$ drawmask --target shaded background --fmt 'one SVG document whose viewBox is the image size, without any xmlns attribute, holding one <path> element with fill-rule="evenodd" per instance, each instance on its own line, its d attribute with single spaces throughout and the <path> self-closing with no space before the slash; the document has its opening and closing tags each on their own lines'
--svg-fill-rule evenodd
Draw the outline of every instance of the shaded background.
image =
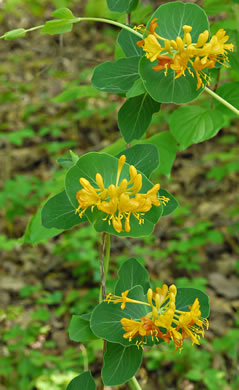
<svg viewBox="0 0 239 390">
<path fill-rule="evenodd" d="M 89 86 L 94 66 L 104 61 L 113 59 L 118 29 L 100 24 L 83 22 L 76 25 L 71 33 L 60 36 L 41 35 L 38 31 L 28 34 L 25 39 L 0 42 L 0 162 L 0 203 L 1 207 L 0 236 L 1 259 L 0 266 L 0 390 L 64 390 L 70 379 L 90 367 L 95 378 L 99 376 L 102 363 L 102 346 L 100 341 L 91 342 L 86 346 L 69 341 L 67 330 L 72 313 L 80 314 L 92 309 L 97 302 L 100 279 L 98 254 L 100 237 L 89 225 L 73 229 L 39 245 L 22 244 L 20 240 L 31 217 L 49 194 L 60 190 L 65 170 L 56 162 L 59 157 L 67 156 L 69 148 L 80 155 L 89 151 L 98 151 L 120 138 L 116 120 L 117 112 L 124 99 L 115 95 L 89 91 L 83 97 L 76 93 L 62 99 L 58 95 L 80 85 Z M 160 220 L 153 235 L 143 240 L 112 238 L 112 258 L 108 291 L 112 290 L 119 266 L 128 257 L 137 257 L 147 268 L 155 285 L 176 283 L 177 287 L 199 287 L 209 294 L 211 307 L 210 326 L 200 347 L 185 342 L 183 352 L 174 354 L 174 345 L 165 345 L 149 350 L 145 347 L 145 360 L 138 373 L 138 379 L 145 390 L 183 389 L 236 390 L 238 386 L 238 320 L 239 300 L 238 277 L 239 269 L 238 256 L 239 208 L 238 204 L 239 152 L 238 121 L 234 120 L 214 138 L 178 153 L 170 177 L 164 177 L 155 172 L 154 177 L 179 200 L 180 206 L 173 216 Z M 108 11 L 105 0 L 54 0 L 0 0 L 1 34 L 9 30 L 21 27 L 27 28 L 42 24 L 48 19 L 55 8 L 67 6 L 77 15 L 120 18 Z M 215 28 L 238 29 L 237 5 L 232 1 L 207 0 L 193 2 L 203 6 Z M 160 113 L 155 115 L 146 137 L 168 129 L 167 115 L 178 106 L 171 104 L 164 104 Z M 138 24 L 147 20 L 147 15 L 165 1 L 143 1 L 146 10 L 143 14 L 137 11 L 132 16 L 132 22 Z M 239 80 L 239 73 L 229 69 L 222 72 L 221 81 Z"/>
</svg>

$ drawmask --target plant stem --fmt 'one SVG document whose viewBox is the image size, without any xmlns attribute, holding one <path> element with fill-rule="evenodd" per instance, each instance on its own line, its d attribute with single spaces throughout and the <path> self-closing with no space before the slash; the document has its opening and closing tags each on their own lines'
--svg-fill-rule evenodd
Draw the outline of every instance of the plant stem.
<svg viewBox="0 0 239 390">
<path fill-rule="evenodd" d="M 129 26 L 131 23 L 131 15 L 132 14 L 128 13 L 126 15 L 126 22 Z"/>
<path fill-rule="evenodd" d="M 205 87 L 204 91 L 206 92 L 221 103 L 237 115 L 239 116 L 239 110 L 228 102 L 228 101 L 225 100 L 220 96 L 214 92 L 210 89 L 206 87 Z"/>
<path fill-rule="evenodd" d="M 44 25 L 40 25 L 40 26 L 33 27 L 26 30 L 26 32 L 30 32 L 44 27 Z"/>
<path fill-rule="evenodd" d="M 118 27 L 122 28 L 129 31 L 130 32 L 136 35 L 142 39 L 143 37 L 143 35 L 135 30 L 127 26 L 126 25 L 119 22 L 103 18 L 85 17 L 80 17 L 75 19 L 75 22 L 79 21 L 93 21 L 106 23 L 117 26 Z"/>
<path fill-rule="evenodd" d="M 108 269 L 109 267 L 110 256 L 111 242 L 110 234 L 106 233 L 106 250 L 104 262 L 105 274 L 105 280 L 107 280 Z"/>
<path fill-rule="evenodd" d="M 142 390 L 142 389 L 135 376 L 134 377 L 130 379 L 128 383 L 131 389 L 134 390 Z"/>
<path fill-rule="evenodd" d="M 110 235 L 107 233 L 103 233 L 102 238 L 101 249 L 100 258 L 100 262 L 101 282 L 101 286 L 100 291 L 99 302 L 100 302 L 106 298 L 106 281 L 108 270 L 110 258 Z"/>
<path fill-rule="evenodd" d="M 101 279 L 101 283 L 99 297 L 99 302 L 103 302 L 101 301 L 104 300 L 106 296 L 105 276 L 104 261 L 105 246 L 106 238 L 106 233 L 103 233 L 102 238 L 100 254 L 100 267 Z"/>
</svg>

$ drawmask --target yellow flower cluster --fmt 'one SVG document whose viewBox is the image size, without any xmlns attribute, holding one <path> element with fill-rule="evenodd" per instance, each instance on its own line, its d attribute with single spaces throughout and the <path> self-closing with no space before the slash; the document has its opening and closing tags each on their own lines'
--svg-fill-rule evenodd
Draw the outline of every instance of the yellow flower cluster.
<svg viewBox="0 0 239 390">
<path fill-rule="evenodd" d="M 183 340 L 187 337 L 191 339 L 194 344 L 199 344 L 200 336 L 204 337 L 204 325 L 208 330 L 208 320 L 201 317 L 200 305 L 197 297 L 194 302 L 187 312 L 178 310 L 176 310 L 175 302 L 177 293 L 177 289 L 174 284 L 169 287 L 165 284 L 160 288 L 156 288 L 155 293 L 150 288 L 147 293 L 147 297 L 148 303 L 142 301 L 138 301 L 127 297 L 129 289 L 122 293 L 120 297 L 109 294 L 106 299 L 108 303 L 113 302 L 114 304 L 121 303 L 121 309 L 124 310 L 127 303 L 132 303 L 150 306 L 152 309 L 147 315 L 139 319 L 135 320 L 127 318 L 122 318 L 121 323 L 125 332 L 126 333 L 122 336 L 130 341 L 134 338 L 137 338 L 137 345 L 143 347 L 144 344 L 147 344 L 146 337 L 149 336 L 157 340 L 162 339 L 168 343 L 173 340 L 176 350 L 182 347 Z"/>
<path fill-rule="evenodd" d="M 154 18 L 150 24 L 150 31 L 148 32 L 140 25 L 134 29 L 147 33 L 147 37 L 136 44 L 146 52 L 146 57 L 152 62 L 158 59 L 158 64 L 152 68 L 156 71 L 160 71 L 165 69 L 165 76 L 169 68 L 175 71 L 176 73 L 175 79 L 185 75 L 186 68 L 193 77 L 194 77 L 193 69 L 196 75 L 197 81 L 197 89 L 204 86 L 204 82 L 209 82 L 209 77 L 203 70 L 207 68 L 211 69 L 214 68 L 217 62 L 226 66 L 225 62 L 228 61 L 227 52 L 229 51 L 233 51 L 233 44 L 227 42 L 229 38 L 224 29 L 218 30 L 216 34 L 215 33 L 208 42 L 209 36 L 209 31 L 207 30 L 200 34 L 196 43 L 192 43 L 192 39 L 191 35 L 192 27 L 187 25 L 183 25 L 184 34 L 184 38 L 178 37 L 174 40 L 168 40 L 158 35 L 155 31 L 158 26 L 156 22 L 157 18 Z M 163 41 L 164 45 L 163 47 L 159 41 Z"/>
<path fill-rule="evenodd" d="M 158 206 L 162 204 L 166 205 L 169 200 L 170 199 L 163 196 L 158 196 L 158 192 L 160 188 L 160 184 L 156 184 L 146 193 L 140 193 L 142 186 L 142 175 L 138 173 L 135 167 L 132 164 L 129 169 L 130 180 L 124 179 L 119 182 L 121 172 L 126 160 L 126 156 L 122 155 L 119 159 L 117 172 L 116 183 L 112 184 L 105 188 L 103 179 L 100 173 L 96 173 L 96 183 L 98 188 L 93 187 L 88 180 L 84 178 L 80 178 L 80 183 L 83 188 L 76 193 L 76 198 L 79 203 L 79 206 L 76 211 L 82 217 L 85 211 L 90 207 L 92 212 L 95 206 L 99 210 L 107 214 L 106 218 L 104 220 L 108 219 L 108 223 L 111 224 L 111 220 L 114 229 L 119 233 L 123 231 L 122 220 L 125 219 L 124 224 L 124 229 L 127 233 L 131 231 L 130 220 L 132 214 L 138 221 L 140 225 L 144 223 L 143 215 L 151 209 L 153 205 Z"/>
</svg>

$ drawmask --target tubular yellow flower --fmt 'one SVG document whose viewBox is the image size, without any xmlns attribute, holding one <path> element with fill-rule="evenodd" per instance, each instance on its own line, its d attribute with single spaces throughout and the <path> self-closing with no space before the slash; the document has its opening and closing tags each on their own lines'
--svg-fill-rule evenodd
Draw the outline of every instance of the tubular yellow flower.
<svg viewBox="0 0 239 390">
<path fill-rule="evenodd" d="M 209 31 L 206 30 L 198 36 L 197 42 L 193 43 L 191 34 L 192 26 L 186 25 L 183 26 L 184 35 L 183 39 L 179 36 L 169 42 L 169 40 L 158 35 L 155 31 L 158 26 L 155 17 L 150 24 L 150 32 L 141 26 L 135 27 L 148 35 L 136 44 L 144 49 L 146 57 L 152 62 L 157 60 L 158 64 L 152 67 L 156 71 L 164 70 L 165 77 L 167 75 L 168 69 L 173 69 L 176 73 L 175 79 L 185 76 L 186 69 L 193 78 L 196 73 L 197 83 L 197 90 L 211 80 L 205 72 L 202 72 L 203 69 L 212 69 L 217 62 L 227 67 L 228 56 L 227 55 L 229 51 L 233 51 L 233 44 L 227 42 L 229 38 L 224 29 L 218 30 L 216 34 L 211 37 L 209 42 Z"/>
<path fill-rule="evenodd" d="M 204 327 L 208 328 L 208 323 L 207 319 L 201 317 L 200 305 L 197 297 L 192 306 L 188 307 L 189 311 L 181 311 L 176 309 L 176 301 L 177 289 L 175 285 L 168 286 L 163 284 L 162 288 L 156 288 L 156 290 L 149 289 L 147 293 L 147 302 L 139 301 L 134 299 L 128 298 L 128 290 L 122 293 L 120 297 L 109 294 L 106 299 L 108 303 L 113 302 L 114 304 L 121 303 L 121 309 L 124 310 L 127 303 L 132 303 L 144 305 L 151 307 L 152 310 L 145 316 L 138 319 L 121 318 L 121 323 L 125 332 L 123 337 L 132 341 L 133 338 L 138 338 L 137 345 L 143 347 L 147 342 L 146 336 L 150 336 L 158 341 L 160 338 L 168 343 L 173 340 L 176 350 L 180 348 L 185 338 L 191 338 L 193 343 L 198 344 L 201 336 L 204 337 Z"/>
<path fill-rule="evenodd" d="M 158 196 L 158 192 L 160 188 L 159 184 L 154 185 L 147 193 L 140 193 L 142 186 L 142 175 L 137 172 L 136 168 L 132 165 L 130 166 L 129 171 L 130 181 L 125 178 L 120 181 L 121 172 L 126 160 L 126 156 L 122 155 L 119 159 L 118 163 L 118 167 L 115 184 L 111 184 L 105 189 L 104 181 L 100 173 L 97 173 L 95 179 L 97 187 L 92 186 L 88 180 L 84 178 L 80 178 L 80 183 L 83 188 L 77 192 L 76 196 L 79 206 L 76 211 L 81 218 L 89 206 L 92 212 L 95 206 L 96 207 L 107 215 L 103 220 L 107 220 L 110 225 L 112 221 L 113 228 L 119 233 L 123 231 L 130 232 L 131 228 L 130 224 L 131 214 L 138 220 L 139 224 L 143 224 L 144 222 L 143 215 L 147 212 L 154 206 L 166 205 L 169 200 L 170 199 L 163 196 Z"/>
<path fill-rule="evenodd" d="M 160 44 L 154 35 L 150 34 L 149 36 L 144 39 L 142 46 L 143 49 L 146 53 L 146 57 L 152 62 L 156 60 L 159 56 L 163 49 L 162 48 Z"/>
</svg>

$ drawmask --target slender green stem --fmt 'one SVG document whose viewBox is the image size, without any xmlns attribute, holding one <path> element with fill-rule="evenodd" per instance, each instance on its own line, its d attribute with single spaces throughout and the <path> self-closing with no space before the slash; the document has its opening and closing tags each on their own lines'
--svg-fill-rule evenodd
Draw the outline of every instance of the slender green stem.
<svg viewBox="0 0 239 390">
<path fill-rule="evenodd" d="M 26 32 L 30 32 L 44 27 L 44 25 L 40 25 L 40 26 L 33 27 L 26 30 Z"/>
<path fill-rule="evenodd" d="M 106 250 L 104 262 L 105 276 L 105 280 L 107 280 L 108 271 L 110 259 L 111 240 L 110 234 L 106 233 Z"/>
<path fill-rule="evenodd" d="M 225 100 L 220 96 L 214 92 L 210 89 L 206 87 L 204 90 L 206 92 L 221 103 L 237 115 L 239 116 L 239 110 L 228 102 L 228 101 Z"/>
<path fill-rule="evenodd" d="M 143 37 L 143 35 L 130 27 L 123 24 L 119 22 L 103 18 L 85 17 L 80 17 L 75 19 L 75 20 L 80 22 L 81 21 L 93 21 L 106 23 L 117 26 L 118 27 L 122 28 L 129 31 L 130 32 L 136 35 L 142 39 Z"/>
<path fill-rule="evenodd" d="M 99 302 L 100 302 L 106 298 L 106 280 L 109 266 L 110 256 L 110 235 L 107 233 L 103 233 L 102 238 L 101 248 L 100 259 L 101 282 L 101 284 L 99 298 Z"/>
<path fill-rule="evenodd" d="M 142 390 L 142 389 L 135 376 L 134 377 L 130 379 L 128 383 L 129 383 L 130 388 L 133 390 Z"/>
</svg>

